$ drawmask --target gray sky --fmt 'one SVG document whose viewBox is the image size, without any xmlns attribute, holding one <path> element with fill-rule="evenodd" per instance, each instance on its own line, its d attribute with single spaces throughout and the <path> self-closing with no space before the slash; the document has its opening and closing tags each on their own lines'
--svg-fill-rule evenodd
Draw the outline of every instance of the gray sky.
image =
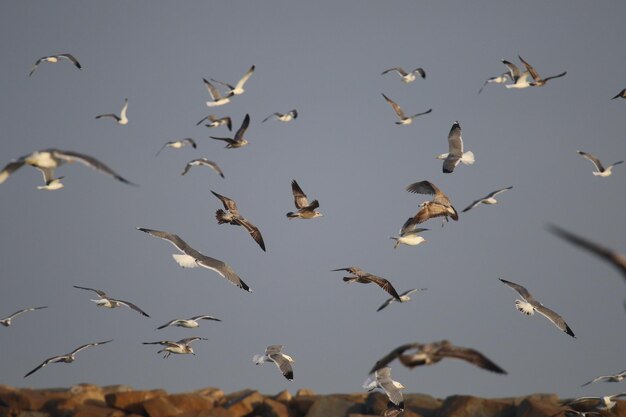
<svg viewBox="0 0 626 417">
<path fill-rule="evenodd" d="M 340 2 L 235 1 L 221 2 L 4 2 L 0 4 L 1 108 L 0 164 L 38 149 L 56 147 L 94 155 L 140 187 L 130 187 L 78 165 L 60 168 L 66 188 L 55 192 L 37 191 L 42 175 L 27 166 L 0 185 L 2 200 L 0 263 L 3 273 L 0 309 L 2 317 L 26 306 L 49 305 L 49 309 L 18 317 L 12 327 L 0 329 L 0 382 L 17 386 L 50 387 L 86 382 L 180 391 L 215 385 L 227 391 L 250 387 L 269 393 L 306 387 L 322 393 L 358 391 L 373 363 L 400 343 L 448 339 L 457 345 L 477 348 L 510 373 L 504 377 L 452 360 L 410 371 L 393 364 L 393 375 L 411 391 L 443 396 L 459 393 L 494 397 L 552 391 L 564 396 L 593 395 L 624 391 L 619 385 L 578 386 L 595 376 L 624 370 L 625 282 L 612 268 L 549 234 L 544 227 L 549 221 L 625 252 L 623 211 L 625 169 L 619 165 L 611 178 L 594 178 L 591 164 L 576 154 L 577 149 L 591 152 L 607 163 L 626 158 L 624 135 L 626 101 L 609 100 L 624 87 L 626 3 L 567 1 L 512 3 L 451 1 L 437 2 L 348 0 Z M 409 183 L 429 179 L 445 192 L 459 211 L 492 190 L 512 185 L 496 207 L 480 206 L 441 228 L 438 219 L 427 222 L 426 244 L 394 250 L 390 237 L 426 198 L 403 191 Z M 173 246 L 135 230 L 137 225 L 177 233 L 197 250 L 228 263 L 255 291 L 249 295 L 206 269 L 183 270 L 172 260 Z M 505 71 L 500 59 L 516 60 L 519 53 L 544 76 L 569 72 L 545 87 L 518 91 L 490 85 L 476 95 L 484 80 Z M 333 269 L 353 265 L 389 279 L 399 291 L 427 286 L 412 302 L 375 312 L 387 296 L 377 287 L 343 283 Z M 514 309 L 515 292 L 498 281 L 498 276 L 524 285 L 544 304 L 562 314 L 578 338 L 569 338 L 541 316 L 526 318 Z M 194 123 L 211 113 L 233 116 L 237 128 L 246 113 L 251 114 L 247 148 L 228 150 L 207 135 L 225 136 L 224 128 L 209 130 Z M 268 249 L 264 254 L 242 229 L 216 223 L 213 212 L 221 206 L 210 189 L 234 199 L 243 214 L 261 229 Z M 455 119 L 461 123 L 466 148 L 476 153 L 476 163 L 445 175 L 434 156 L 447 150 L 446 136 Z M 257 69 L 241 95 L 224 107 L 208 110 L 202 77 L 236 82 L 253 63 Z M 295 382 L 287 382 L 271 364 L 256 368 L 250 359 L 270 344 L 282 344 L 295 359 Z M 284 215 L 294 207 L 289 182 L 295 178 L 309 197 L 319 199 L 324 218 L 290 222 Z M 155 347 L 140 342 L 196 336 L 210 338 L 194 345 L 197 355 L 160 358 Z M 141 306 L 152 318 L 125 309 L 99 310 L 89 300 L 93 296 L 71 285 L 95 287 Z M 81 344 L 111 338 L 116 342 L 86 351 L 71 365 L 50 365 L 24 380 L 23 375 L 49 356 L 68 352 Z M 222 318 L 223 323 L 203 323 L 199 329 L 153 329 L 171 319 L 206 313 Z M 67 63 L 41 65 L 32 77 L 27 76 L 37 57 L 64 52 L 75 54 L 85 69 L 80 72 Z M 397 126 L 383 92 L 411 113 L 434 109 L 410 126 Z M 393 66 L 424 67 L 428 77 L 405 86 L 394 74 L 379 75 Z M 224 168 L 226 179 L 200 167 L 181 177 L 186 161 L 206 156 Z M 128 126 L 93 118 L 99 113 L 118 112 L 125 97 L 129 97 Z M 289 124 L 259 121 L 273 112 L 297 108 L 301 117 Z M 199 148 L 155 152 L 168 140 L 195 137 Z"/>
</svg>

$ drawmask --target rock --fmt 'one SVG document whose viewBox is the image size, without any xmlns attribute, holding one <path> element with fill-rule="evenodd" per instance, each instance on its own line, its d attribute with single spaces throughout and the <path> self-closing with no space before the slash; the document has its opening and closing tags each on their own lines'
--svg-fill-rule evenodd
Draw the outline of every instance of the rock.
<svg viewBox="0 0 626 417">
<path fill-rule="evenodd" d="M 296 397 L 303 396 L 313 396 L 317 395 L 313 390 L 305 388 L 300 388 L 296 393 Z"/>
<path fill-rule="evenodd" d="M 552 417 L 557 415 L 561 412 L 562 408 L 558 402 L 546 401 L 543 399 L 529 397 L 521 402 L 521 403 L 517 408 L 516 417 Z"/>
<path fill-rule="evenodd" d="M 195 394 L 212 399 L 216 405 L 224 401 L 225 395 L 221 389 L 212 387 L 207 387 L 197 390 L 193 391 L 190 393 Z"/>
<path fill-rule="evenodd" d="M 175 406 L 164 396 L 158 396 L 143 402 L 143 407 L 148 415 L 150 417 L 172 417 L 178 415 L 181 411 Z"/>
<path fill-rule="evenodd" d="M 125 415 L 123 411 L 116 409 L 104 406 L 92 405 L 84 404 L 76 407 L 77 408 L 64 410 L 64 412 L 62 415 L 66 416 L 77 417 L 124 417 Z M 55 413 L 55 416 L 59 415 Z"/>
<path fill-rule="evenodd" d="M 483 399 L 471 396 L 451 396 L 446 399 L 436 415 L 438 417 L 515 417 L 516 410 L 511 401 Z"/>
<path fill-rule="evenodd" d="M 280 402 L 285 403 L 289 403 L 293 397 L 289 391 L 288 390 L 284 390 L 274 396 L 273 399 Z"/>
<path fill-rule="evenodd" d="M 208 410 L 213 408 L 215 404 L 215 400 L 209 396 L 205 396 L 197 394 L 172 394 L 166 397 L 169 402 L 177 408 L 180 412 Z"/>
<path fill-rule="evenodd" d="M 437 414 L 437 410 L 442 406 L 442 401 L 433 397 L 429 395 L 421 394 L 405 394 L 404 396 L 405 410 L 409 410 L 415 413 L 424 417 L 435 417 Z"/>
<path fill-rule="evenodd" d="M 321 396 L 313 395 L 297 395 L 289 402 L 289 408 L 293 411 L 295 415 L 300 416 L 305 416 L 313 404 Z"/>
<path fill-rule="evenodd" d="M 358 404 L 333 395 L 327 396 L 319 396 L 315 402 L 312 405 L 305 417 L 344 417 L 351 413 L 363 413 L 365 408 L 363 404 Z"/>
<path fill-rule="evenodd" d="M 229 417 L 242 417 L 253 412 L 257 406 L 263 403 L 264 397 L 257 391 L 245 390 L 247 391 L 237 392 L 231 399 L 231 395 L 226 397 L 228 400 L 224 407 L 229 413 Z"/>
<path fill-rule="evenodd" d="M 17 413 L 17 417 L 50 417 L 50 414 L 44 412 L 32 411 L 23 411 L 18 414 Z"/>
<path fill-rule="evenodd" d="M 368 395 L 366 402 L 366 408 L 368 413 L 376 415 L 380 415 L 387 408 L 388 400 L 386 395 L 380 392 L 373 392 Z"/>
<path fill-rule="evenodd" d="M 289 411 L 287 405 L 269 398 L 265 398 L 262 405 L 258 408 L 257 413 L 264 417 L 289 417 Z"/>
<path fill-rule="evenodd" d="M 126 391 L 109 393 L 105 395 L 105 399 L 106 403 L 109 407 L 121 409 L 133 413 L 142 414 L 146 411 L 143 406 L 143 402 L 153 398 L 167 395 L 166 391 L 162 390 L 152 390 L 150 391 Z"/>
</svg>

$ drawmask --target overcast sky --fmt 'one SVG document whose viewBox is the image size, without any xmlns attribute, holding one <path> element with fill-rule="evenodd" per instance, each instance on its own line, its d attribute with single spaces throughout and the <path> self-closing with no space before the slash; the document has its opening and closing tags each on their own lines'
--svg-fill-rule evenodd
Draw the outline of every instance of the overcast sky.
<svg viewBox="0 0 626 417">
<path fill-rule="evenodd" d="M 464 1 L 210 1 L 166 2 L 142 1 L 86 2 L 6 1 L 0 4 L 0 126 L 0 165 L 36 150 L 55 147 L 94 156 L 140 187 L 131 187 L 79 165 L 60 167 L 66 188 L 53 192 L 39 191 L 41 173 L 26 166 L 0 186 L 2 213 L 0 317 L 29 306 L 49 305 L 48 309 L 18 316 L 12 327 L 0 329 L 0 383 L 36 387 L 68 386 L 82 382 L 184 391 L 213 385 L 229 391 L 250 387 L 268 393 L 307 387 L 321 393 L 357 392 L 374 362 L 401 343 L 446 340 L 481 351 L 510 373 L 498 376 L 454 359 L 410 371 L 393 362 L 393 376 L 411 391 L 437 395 L 468 394 L 493 397 L 552 391 L 562 396 L 595 395 L 625 391 L 621 385 L 578 386 L 596 376 L 625 370 L 626 286 L 616 270 L 545 231 L 551 222 L 626 253 L 624 212 L 626 168 L 618 166 L 610 178 L 593 177 L 592 164 L 576 154 L 577 149 L 594 153 L 607 164 L 626 158 L 626 101 L 609 99 L 626 86 L 625 3 L 577 1 L 528 2 Z M 406 185 L 428 179 L 441 188 L 459 210 L 495 189 L 513 185 L 496 206 L 479 206 L 442 228 L 439 219 L 428 221 L 424 245 L 394 249 L 391 237 L 428 197 L 406 193 Z M 246 293 L 207 269 L 183 270 L 172 260 L 173 246 L 135 230 L 140 226 L 177 233 L 200 252 L 227 262 L 255 292 Z M 568 72 L 544 87 L 517 91 L 491 84 L 478 96 L 483 81 L 504 71 L 501 58 L 516 62 L 519 53 L 544 76 Z M 375 286 L 342 283 L 342 273 L 329 270 L 354 265 L 390 280 L 399 292 L 416 287 L 429 288 L 407 303 L 375 312 L 388 295 Z M 498 281 L 499 277 L 525 285 L 539 300 L 562 315 L 578 338 L 567 337 L 542 316 L 525 317 L 513 308 L 517 294 Z M 213 214 L 221 205 L 210 189 L 236 200 L 242 214 L 261 229 L 268 251 L 264 254 L 242 228 L 217 224 Z M 210 130 L 194 124 L 209 113 L 232 116 L 235 129 L 249 112 L 248 147 L 228 150 L 208 135 L 229 136 L 224 127 Z M 455 119 L 461 124 L 465 146 L 476 154 L 476 163 L 444 175 L 436 155 L 447 151 L 447 135 Z M 257 67 L 241 95 L 225 106 L 209 110 L 202 77 L 235 83 L 253 63 Z M 282 344 L 295 361 L 293 382 L 286 381 L 271 363 L 257 368 L 250 359 L 270 344 Z M 288 220 L 284 213 L 294 210 L 290 184 L 295 178 L 311 199 L 319 199 L 322 219 Z M 193 345 L 197 355 L 177 355 L 164 360 L 143 342 L 194 336 L 209 338 Z M 95 287 L 142 307 L 150 319 L 128 309 L 102 310 L 88 300 L 96 296 L 71 285 Z M 50 356 L 66 353 L 83 343 L 112 339 L 114 343 L 81 352 L 73 365 L 52 364 L 23 380 L 23 375 Z M 207 313 L 224 321 L 204 323 L 197 329 L 154 329 L 169 320 Z M 28 73 L 39 56 L 70 52 L 84 65 L 81 72 L 66 62 L 41 65 L 30 79 Z M 411 114 L 434 108 L 409 126 L 400 126 L 381 93 L 385 93 Z M 226 179 L 200 167 L 180 176 L 187 161 L 203 156 L 221 164 Z M 424 67 L 427 77 L 406 85 L 383 69 Z M 93 118 L 100 113 L 119 112 L 125 97 L 129 99 L 128 126 Z M 199 148 L 168 149 L 154 157 L 165 141 L 194 137 Z M 296 108 L 301 116 L 292 122 L 262 121 L 267 115 Z"/>
</svg>

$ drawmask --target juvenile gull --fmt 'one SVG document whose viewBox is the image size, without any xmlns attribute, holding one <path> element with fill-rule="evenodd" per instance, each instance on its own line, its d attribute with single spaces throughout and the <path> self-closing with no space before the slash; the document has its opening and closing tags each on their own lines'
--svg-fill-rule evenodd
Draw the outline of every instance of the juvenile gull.
<svg viewBox="0 0 626 417">
<path fill-rule="evenodd" d="M 266 122 L 268 120 L 273 117 L 282 122 L 288 122 L 298 117 L 298 113 L 296 109 L 294 109 L 284 114 L 283 113 L 275 112 L 263 119 L 262 123 Z"/>
<path fill-rule="evenodd" d="M 296 181 L 297 180 L 292 180 L 291 186 L 294 199 L 294 203 L 297 210 L 296 212 L 289 212 L 285 215 L 290 219 L 297 218 L 306 219 L 310 219 L 320 217 L 324 215 L 314 209 L 319 208 L 319 203 L 317 199 L 309 203 L 306 194 L 302 190 Z"/>
<path fill-rule="evenodd" d="M 397 301 L 403 303 L 407 302 L 411 300 L 410 294 L 414 293 L 414 292 L 427 290 L 427 288 L 422 288 L 418 289 L 411 289 L 399 295 L 399 300 L 398 300 L 393 297 L 390 298 L 385 301 L 377 310 L 377 312 L 380 311 L 390 305 L 392 302 Z"/>
<path fill-rule="evenodd" d="M 130 308 L 141 314 L 146 317 L 151 317 L 137 306 L 130 302 L 110 297 L 103 291 L 96 289 L 73 285 L 74 288 L 86 290 L 95 292 L 100 298 L 96 300 L 89 300 L 95 303 L 98 307 L 102 307 L 111 309 L 116 308 L 121 306 L 125 306 Z"/>
<path fill-rule="evenodd" d="M 263 238 L 258 228 L 240 214 L 235 201 L 229 198 L 212 191 L 211 191 L 222 203 L 225 210 L 219 209 L 216 212 L 216 218 L 219 224 L 227 223 L 232 225 L 241 226 L 250 234 L 253 239 L 261 248 L 264 252 L 266 250 Z"/>
<path fill-rule="evenodd" d="M 198 266 L 212 270 L 238 287 L 247 291 L 252 292 L 248 285 L 243 282 L 230 266 L 223 262 L 205 255 L 192 248 L 182 239 L 178 235 L 156 230 L 137 227 L 137 229 L 152 236 L 166 240 L 175 246 L 183 254 L 172 254 L 174 259 L 182 268 L 194 268 Z"/>
<path fill-rule="evenodd" d="M 430 219 L 443 216 L 447 222 L 449 217 L 458 222 L 458 214 L 456 210 L 452 205 L 448 197 L 437 187 L 429 181 L 421 181 L 409 185 L 406 189 L 410 193 L 429 194 L 434 195 L 434 198 L 430 201 L 419 204 L 420 209 L 414 217 L 408 219 L 402 227 L 402 229 L 407 229 L 413 226 L 424 222 Z"/>
<path fill-rule="evenodd" d="M 421 232 L 430 230 L 431 229 L 415 227 L 417 226 L 413 224 L 407 227 L 403 227 L 400 231 L 398 236 L 393 236 L 389 239 L 395 240 L 394 249 L 395 249 L 401 244 L 412 246 L 418 245 L 427 241 L 423 237 L 419 235 Z"/>
<path fill-rule="evenodd" d="M 235 134 L 233 138 L 216 137 L 210 136 L 210 138 L 227 142 L 226 148 L 239 148 L 244 146 L 248 144 L 248 141 L 243 137 L 249 125 L 250 119 L 249 114 L 246 114 L 242 123 L 242 124 Z"/>
<path fill-rule="evenodd" d="M 560 73 L 560 74 L 548 77 L 542 79 L 533 67 L 520 56 L 518 54 L 518 57 L 523 64 L 526 68 L 528 72 L 535 81 L 528 84 L 531 86 L 541 87 L 545 85 L 549 80 L 565 76 L 567 72 Z"/>
<path fill-rule="evenodd" d="M 369 391 L 379 388 L 383 390 L 388 397 L 389 401 L 403 409 L 404 408 L 403 399 L 403 395 L 401 390 L 405 388 L 400 382 L 394 381 L 391 377 L 391 367 L 384 367 L 375 371 L 375 378 L 369 378 L 363 383 L 363 388 Z"/>
<path fill-rule="evenodd" d="M 221 321 L 221 320 L 212 316 L 208 315 L 199 315 L 186 319 L 175 319 L 168 322 L 156 328 L 158 329 L 156 330 L 165 328 L 170 326 L 174 326 L 188 328 L 195 328 L 199 327 L 198 320 L 204 320 Z"/>
<path fill-rule="evenodd" d="M 11 326 L 12 322 L 12 319 L 18 315 L 26 312 L 33 311 L 41 309 L 48 308 L 48 306 L 41 306 L 39 307 L 25 308 L 18 311 L 2 319 L 0 319 L 0 325 L 7 327 Z"/>
<path fill-rule="evenodd" d="M 599 381 L 612 382 L 619 382 L 623 381 L 626 377 L 626 370 L 625 370 L 613 375 L 607 375 L 599 376 L 581 385 L 581 387 L 583 387 Z"/>
<path fill-rule="evenodd" d="M 522 89 L 530 87 L 531 85 L 529 80 L 530 74 L 528 71 L 521 72 L 519 68 L 514 64 L 505 60 L 500 61 L 508 68 L 510 77 L 513 82 L 512 84 L 506 84 L 505 87 L 507 88 Z"/>
<path fill-rule="evenodd" d="M 557 327 L 575 339 L 574 333 L 566 323 L 562 317 L 552 310 L 544 306 L 533 297 L 525 287 L 509 281 L 500 278 L 498 279 L 517 292 L 524 300 L 515 300 L 516 309 L 528 316 L 533 315 L 535 311 L 541 314 L 553 323 Z"/>
<path fill-rule="evenodd" d="M 226 93 L 226 97 L 230 97 L 234 95 L 240 95 L 245 92 L 244 87 L 245 82 L 246 83 L 253 73 L 255 69 L 255 65 L 252 65 L 243 77 L 239 80 L 235 86 L 216 80 L 212 78 L 211 80 L 229 88 L 231 90 Z"/>
<path fill-rule="evenodd" d="M 125 100 L 119 116 L 113 113 L 103 114 L 96 116 L 95 119 L 105 118 L 106 117 L 112 118 L 117 121 L 115 122 L 119 125 L 127 125 L 129 121 L 127 117 L 128 101 L 127 97 Z"/>
<path fill-rule="evenodd" d="M 347 271 L 354 276 L 348 277 L 344 277 L 343 280 L 344 282 L 349 283 L 356 282 L 366 284 L 370 283 L 374 283 L 387 292 L 397 301 L 401 301 L 400 297 L 395 289 L 392 285 L 388 280 L 371 274 L 357 267 L 348 267 L 331 270 L 334 271 Z"/>
<path fill-rule="evenodd" d="M 200 159 L 195 159 L 187 163 L 181 175 L 185 175 L 193 166 L 205 166 L 210 168 L 220 175 L 223 179 L 224 177 L 223 172 L 219 166 L 215 162 L 211 161 L 206 158 L 198 158 Z"/>
<path fill-rule="evenodd" d="M 477 206 L 481 204 L 493 205 L 499 203 L 495 198 L 497 195 L 513 188 L 512 186 L 494 191 L 482 198 L 475 201 L 466 208 L 461 211 L 466 212 Z"/>
<path fill-rule="evenodd" d="M 44 367 L 50 363 L 59 363 L 61 362 L 66 363 L 70 363 L 76 360 L 75 355 L 82 350 L 87 348 L 96 346 L 108 343 L 112 341 L 113 339 L 101 342 L 89 343 L 81 346 L 69 353 L 64 355 L 54 356 L 47 359 L 35 368 L 23 376 L 25 378 L 34 373 L 40 369 Z"/>
<path fill-rule="evenodd" d="M 173 341 L 164 340 L 155 342 L 142 342 L 142 344 L 150 345 L 153 344 L 159 344 L 166 347 L 156 352 L 159 354 L 164 353 L 163 359 L 169 357 L 172 353 L 177 354 L 191 354 L 195 355 L 194 349 L 189 344 L 198 340 L 208 340 L 207 338 L 199 337 L 191 337 L 189 338 L 185 338 L 175 342 Z"/>
<path fill-rule="evenodd" d="M 293 380 L 293 370 L 291 364 L 295 362 L 293 358 L 288 355 L 282 353 L 283 345 L 271 345 L 266 348 L 264 355 L 257 354 L 253 356 L 253 362 L 257 365 L 267 362 L 271 362 L 275 363 L 285 378 L 291 381 Z"/>
<path fill-rule="evenodd" d="M 426 79 L 426 74 L 424 70 L 420 67 L 416 68 L 412 71 L 408 73 L 401 67 L 393 67 L 395 68 L 390 68 L 382 72 L 381 75 L 384 75 L 390 72 L 395 72 L 401 77 L 401 81 L 405 83 L 410 83 L 416 80 L 416 75 L 419 75 L 422 79 Z"/>
<path fill-rule="evenodd" d="M 588 396 L 584 397 L 580 397 L 573 400 L 567 404 L 570 405 L 582 402 L 593 401 L 597 402 L 596 407 L 599 410 L 606 411 L 610 410 L 617 404 L 614 400 L 618 398 L 626 396 L 626 393 L 620 393 L 616 394 L 599 397 Z"/>
<path fill-rule="evenodd" d="M 203 78 L 203 80 L 212 100 L 206 102 L 207 107 L 215 107 L 224 105 L 230 102 L 230 99 L 227 97 L 223 97 L 217 88 L 210 83 L 210 82 Z"/>
<path fill-rule="evenodd" d="M 74 66 L 80 70 L 83 69 L 81 65 L 74 56 L 68 53 L 63 53 L 65 54 L 60 54 L 47 56 L 40 58 L 36 61 L 29 75 L 30 78 L 37 68 L 42 62 L 57 63 L 61 60 L 65 59 L 71 62 Z"/>
<path fill-rule="evenodd" d="M 396 114 L 400 121 L 394 122 L 398 125 L 408 125 L 412 123 L 414 118 L 432 112 L 432 108 L 424 112 L 412 115 L 407 117 L 402 109 L 399 105 L 389 98 L 384 94 L 382 95 L 392 108 Z"/>
<path fill-rule="evenodd" d="M 479 89 L 478 94 L 480 94 L 486 85 L 491 84 L 503 84 L 509 81 L 511 81 L 511 76 L 509 72 L 506 72 L 498 76 L 488 78 L 484 83 L 482 87 Z"/>
<path fill-rule="evenodd" d="M 613 167 L 620 164 L 624 162 L 623 160 L 618 161 L 609 166 L 605 168 L 599 159 L 595 155 L 581 151 L 577 151 L 577 153 L 594 164 L 596 171 L 592 172 L 594 176 L 607 177 L 611 175 Z"/>
<path fill-rule="evenodd" d="M 197 148 L 197 145 L 195 141 L 191 138 L 184 138 L 184 139 L 173 141 L 169 141 L 164 144 L 159 150 L 156 154 L 155 156 L 158 156 L 161 152 L 161 151 L 167 147 L 175 149 L 179 149 L 187 145 L 191 145 L 193 149 Z"/>
<path fill-rule="evenodd" d="M 452 173 L 457 165 L 461 162 L 465 165 L 470 165 L 475 162 L 475 158 L 473 152 L 469 151 L 464 152 L 460 126 L 458 121 L 455 121 L 448 135 L 448 140 L 449 152 L 444 154 L 438 155 L 437 159 L 444 159 L 443 168 L 443 173 Z"/>
<path fill-rule="evenodd" d="M 220 118 L 215 115 L 208 115 L 199 121 L 196 125 L 197 126 L 206 120 L 210 123 L 204 125 L 209 128 L 211 128 L 220 127 L 218 126 L 226 125 L 229 131 L 232 131 L 232 122 L 230 117 L 224 117 Z"/>
</svg>

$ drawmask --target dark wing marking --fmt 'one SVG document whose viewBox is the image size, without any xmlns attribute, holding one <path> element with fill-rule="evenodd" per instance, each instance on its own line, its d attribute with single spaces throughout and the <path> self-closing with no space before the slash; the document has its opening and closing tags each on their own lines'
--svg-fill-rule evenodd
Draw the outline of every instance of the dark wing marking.
<svg viewBox="0 0 626 417">
<path fill-rule="evenodd" d="M 222 203 L 225 209 L 229 211 L 234 214 L 239 214 L 235 201 L 227 197 L 221 195 L 211 190 L 211 191 Z"/>
<path fill-rule="evenodd" d="M 87 287 L 78 286 L 74 285 L 73 287 L 79 289 L 81 289 L 95 292 L 96 293 L 102 298 L 107 298 L 107 294 L 104 291 Z"/>
<path fill-rule="evenodd" d="M 122 177 L 102 162 L 95 158 L 87 155 L 71 151 L 51 150 L 54 156 L 67 162 L 72 162 L 76 161 L 96 170 L 109 175 L 122 182 L 131 185 L 137 185 Z"/>
<path fill-rule="evenodd" d="M 292 187 L 292 191 L 294 198 L 294 203 L 297 209 L 300 209 L 309 205 L 308 200 L 306 195 L 296 181 L 297 180 L 292 180 L 291 187 Z"/>
</svg>

